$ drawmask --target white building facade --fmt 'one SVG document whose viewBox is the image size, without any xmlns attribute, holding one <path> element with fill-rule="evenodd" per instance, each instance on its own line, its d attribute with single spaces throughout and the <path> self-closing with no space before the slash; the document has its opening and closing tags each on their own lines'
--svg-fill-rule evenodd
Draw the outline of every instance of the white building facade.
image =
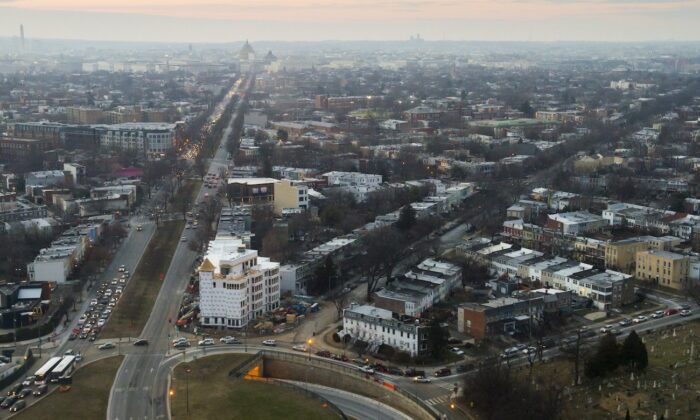
<svg viewBox="0 0 700 420">
<path fill-rule="evenodd" d="M 241 239 L 234 237 L 228 237 L 211 240 L 205 259 L 199 268 L 200 290 L 200 323 L 204 326 L 234 328 L 241 328 L 246 326 L 248 322 L 265 313 L 277 309 L 280 301 L 280 286 L 279 263 L 272 262 L 267 258 L 259 257 L 257 251 L 247 249 Z"/>
</svg>

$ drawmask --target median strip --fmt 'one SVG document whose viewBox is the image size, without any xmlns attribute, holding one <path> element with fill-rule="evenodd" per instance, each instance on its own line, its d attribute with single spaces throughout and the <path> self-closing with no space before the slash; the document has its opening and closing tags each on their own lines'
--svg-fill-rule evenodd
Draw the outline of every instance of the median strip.
<svg viewBox="0 0 700 420">
<path fill-rule="evenodd" d="M 160 289 L 163 280 L 179 243 L 184 227 L 184 220 L 164 222 L 158 227 L 147 249 L 134 273 L 100 337 L 101 338 L 138 337 L 147 321 Z"/>
</svg>

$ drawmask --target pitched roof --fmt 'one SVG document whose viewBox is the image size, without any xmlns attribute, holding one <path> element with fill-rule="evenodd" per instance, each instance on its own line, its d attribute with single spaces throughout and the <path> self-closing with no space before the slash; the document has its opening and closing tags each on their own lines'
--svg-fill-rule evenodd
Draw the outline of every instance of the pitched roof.
<svg viewBox="0 0 700 420">
<path fill-rule="evenodd" d="M 215 267 L 211 261 L 207 258 L 205 258 L 199 268 L 199 271 L 211 272 L 215 272 Z"/>
</svg>

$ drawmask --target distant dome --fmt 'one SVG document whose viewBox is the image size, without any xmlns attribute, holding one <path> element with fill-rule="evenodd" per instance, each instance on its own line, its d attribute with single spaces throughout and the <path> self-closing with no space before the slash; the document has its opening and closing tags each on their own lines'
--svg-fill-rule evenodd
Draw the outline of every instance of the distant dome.
<svg viewBox="0 0 700 420">
<path fill-rule="evenodd" d="M 271 50 L 269 50 L 264 59 L 264 60 L 266 63 L 270 63 L 276 61 L 277 59 L 277 57 L 273 54 Z"/>
<path fill-rule="evenodd" d="M 255 52 L 249 43 L 247 39 L 245 43 L 239 53 L 239 58 L 242 60 L 248 60 L 254 58 Z"/>
</svg>

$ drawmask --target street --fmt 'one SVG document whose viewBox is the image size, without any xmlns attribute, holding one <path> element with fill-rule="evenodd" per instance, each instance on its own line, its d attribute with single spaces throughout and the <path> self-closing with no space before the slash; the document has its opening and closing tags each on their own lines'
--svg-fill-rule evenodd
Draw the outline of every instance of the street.
<svg viewBox="0 0 700 420">
<path fill-rule="evenodd" d="M 107 414 L 107 419 L 151 418 L 166 418 L 166 407 L 167 381 L 162 380 L 161 363 L 169 351 L 170 338 L 175 332 L 173 325 L 168 321 L 176 318 L 181 299 L 194 266 L 197 253 L 189 249 L 188 242 L 180 242 L 176 250 L 149 318 L 140 337 L 149 339 L 148 352 L 127 355 L 117 374 L 111 390 Z M 228 163 L 226 148 L 219 147 L 209 165 L 209 173 L 217 173 L 220 167 L 226 168 Z M 236 106 L 231 123 L 222 135 L 221 144 L 226 139 L 237 114 L 241 111 L 241 101 Z M 206 191 L 201 186 L 195 201 L 199 202 L 204 198 Z M 184 236 L 192 235 L 189 231 L 185 231 Z M 238 90 L 238 84 L 233 88 Z M 233 94 L 226 97 L 233 98 Z M 248 89 L 247 84 L 243 89 Z"/>
</svg>

